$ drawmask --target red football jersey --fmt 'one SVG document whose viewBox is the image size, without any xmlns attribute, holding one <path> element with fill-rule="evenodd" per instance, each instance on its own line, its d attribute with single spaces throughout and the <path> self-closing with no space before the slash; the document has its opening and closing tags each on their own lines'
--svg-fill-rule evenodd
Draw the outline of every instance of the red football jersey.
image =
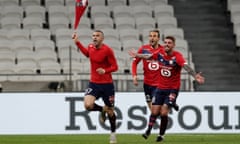
<svg viewBox="0 0 240 144">
<path fill-rule="evenodd" d="M 180 89 L 181 77 L 180 79 L 181 74 L 181 70 L 184 65 L 186 62 L 184 58 L 180 52 L 174 51 L 173 52 L 171 56 L 166 55 L 165 51 L 163 50 L 158 53 L 154 53 L 153 58 L 159 62 L 160 69 L 159 79 L 158 88 L 161 89 Z"/>
<path fill-rule="evenodd" d="M 133 76 L 137 75 L 137 67 L 138 63 L 142 60 L 143 64 L 144 80 L 144 83 L 153 86 L 157 86 L 159 82 L 158 81 L 159 69 L 159 65 L 158 61 L 154 60 L 147 60 L 138 58 L 134 58 L 133 62 L 132 63 L 132 74 Z M 159 47 L 156 49 L 154 49 L 151 45 L 147 44 L 149 45 L 143 45 L 143 46 L 139 48 L 138 53 L 141 54 L 151 54 L 156 53 L 160 50 L 158 49 L 163 49 L 163 48 L 160 44 Z"/>
<path fill-rule="evenodd" d="M 118 69 L 118 67 L 117 62 L 112 49 L 107 46 L 108 45 L 102 44 L 101 48 L 97 49 L 95 47 L 93 44 L 89 44 L 87 48 L 86 48 L 79 42 L 76 43 L 76 44 L 83 54 L 90 59 L 91 71 L 91 75 L 90 82 L 99 83 L 111 83 L 113 82 L 111 73 L 117 71 Z M 99 75 L 96 70 L 98 68 L 102 68 L 105 70 L 105 74 Z"/>
</svg>

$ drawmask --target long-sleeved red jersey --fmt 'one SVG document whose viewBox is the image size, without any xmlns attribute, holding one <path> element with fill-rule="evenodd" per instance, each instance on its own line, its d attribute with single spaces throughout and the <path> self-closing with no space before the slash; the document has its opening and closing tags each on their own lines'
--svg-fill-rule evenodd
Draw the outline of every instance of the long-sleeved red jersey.
<svg viewBox="0 0 240 144">
<path fill-rule="evenodd" d="M 111 83 L 113 82 L 111 73 L 117 71 L 118 69 L 118 65 L 113 51 L 111 48 L 104 44 L 98 49 L 97 50 L 93 44 L 89 44 L 87 48 L 86 48 L 78 41 L 76 44 L 80 50 L 84 55 L 90 59 L 91 69 L 91 75 L 90 82 L 97 83 Z M 96 70 L 98 68 L 102 68 L 105 70 L 105 74 L 99 75 Z"/>
</svg>

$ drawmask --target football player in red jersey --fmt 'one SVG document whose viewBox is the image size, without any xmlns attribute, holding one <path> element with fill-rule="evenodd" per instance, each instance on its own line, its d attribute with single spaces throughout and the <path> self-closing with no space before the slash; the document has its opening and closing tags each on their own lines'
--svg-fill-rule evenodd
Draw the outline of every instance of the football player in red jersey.
<svg viewBox="0 0 240 144">
<path fill-rule="evenodd" d="M 151 111 L 152 95 L 153 91 L 155 90 L 158 84 L 158 78 L 157 80 L 159 73 L 159 63 L 155 60 L 150 60 L 138 58 L 137 57 L 133 59 L 132 66 L 132 70 L 133 84 L 137 86 L 138 84 L 137 70 L 137 66 L 141 60 L 142 60 L 144 76 L 144 82 L 143 86 L 144 90 L 145 98 L 149 108 Z M 149 44 L 144 45 L 139 48 L 138 51 L 139 54 L 152 54 L 160 50 L 161 49 L 165 49 L 159 44 L 160 36 L 160 31 L 156 29 L 155 30 L 151 30 L 149 33 Z M 173 107 L 177 112 L 179 108 L 179 107 L 175 102 L 173 105 Z"/>
<path fill-rule="evenodd" d="M 78 39 L 78 37 L 77 33 L 74 33 L 72 37 L 73 38 L 75 43 L 80 50 L 85 56 L 89 58 L 91 67 L 91 76 L 88 88 L 86 90 L 84 100 L 84 105 L 86 109 L 86 110 L 93 111 L 99 111 L 101 112 L 101 116 L 100 121 L 103 122 L 107 119 L 106 118 L 105 114 L 107 113 L 110 122 L 111 132 L 110 139 L 110 143 L 116 143 L 116 137 L 115 133 L 116 129 L 116 116 L 114 112 L 114 105 L 115 91 L 113 83 L 112 74 L 112 72 L 118 71 L 118 67 L 116 59 L 113 51 L 110 47 L 103 43 L 104 37 L 104 36 L 103 32 L 99 30 L 95 30 L 93 33 L 92 38 L 92 43 L 89 44 L 87 48 L 86 48 L 82 45 Z M 101 97 L 104 102 L 105 106 L 101 106 L 95 103 L 95 99 L 96 100 Z"/>
<path fill-rule="evenodd" d="M 129 54 L 133 57 L 137 57 L 145 59 L 153 59 L 158 61 L 160 66 L 158 78 L 159 82 L 156 90 L 153 95 L 151 114 L 149 120 L 149 122 L 148 127 L 146 131 L 142 136 L 146 139 L 147 139 L 155 122 L 158 115 L 162 116 L 161 117 L 161 121 L 159 134 L 156 140 L 158 142 L 162 141 L 167 127 L 168 121 L 168 114 L 172 105 L 175 102 L 179 92 L 181 79 L 180 80 L 181 73 L 181 69 L 184 68 L 190 75 L 194 77 L 196 81 L 200 84 L 204 84 L 204 77 L 200 74 L 202 73 L 196 73 L 186 62 L 182 55 L 182 54 L 177 51 L 174 50 L 175 44 L 175 38 L 171 36 L 168 36 L 164 38 L 164 49 L 159 51 L 159 52 L 152 54 L 138 54 L 135 50 L 129 51 Z"/>
</svg>

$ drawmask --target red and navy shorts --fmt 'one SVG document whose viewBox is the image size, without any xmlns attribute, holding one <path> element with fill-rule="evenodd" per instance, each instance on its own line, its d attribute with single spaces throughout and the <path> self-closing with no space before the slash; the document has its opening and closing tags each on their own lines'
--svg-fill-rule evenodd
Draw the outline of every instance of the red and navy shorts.
<svg viewBox="0 0 240 144">
<path fill-rule="evenodd" d="M 152 105 L 160 105 L 167 104 L 167 106 L 170 102 L 170 100 L 169 97 L 171 93 L 174 93 L 176 96 L 176 98 L 172 101 L 171 102 L 175 103 L 176 101 L 177 95 L 178 97 L 179 90 L 175 89 L 160 89 L 158 88 L 154 91 L 152 101 Z"/>
</svg>

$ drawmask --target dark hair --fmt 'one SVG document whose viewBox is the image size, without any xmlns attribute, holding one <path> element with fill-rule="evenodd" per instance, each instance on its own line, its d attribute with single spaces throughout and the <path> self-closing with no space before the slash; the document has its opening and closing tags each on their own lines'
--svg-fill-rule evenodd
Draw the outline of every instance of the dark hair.
<svg viewBox="0 0 240 144">
<path fill-rule="evenodd" d="M 173 41 L 174 44 L 176 39 L 174 38 L 176 37 L 171 36 L 167 36 L 163 39 L 169 39 Z"/>
<path fill-rule="evenodd" d="M 153 29 L 155 30 L 151 30 L 150 33 L 153 32 L 159 33 L 158 34 L 159 39 L 160 37 L 160 31 L 157 29 Z"/>
<path fill-rule="evenodd" d="M 102 33 L 102 34 L 104 38 L 104 34 L 103 31 L 99 30 L 95 30 L 94 32 L 98 32 Z"/>
</svg>

